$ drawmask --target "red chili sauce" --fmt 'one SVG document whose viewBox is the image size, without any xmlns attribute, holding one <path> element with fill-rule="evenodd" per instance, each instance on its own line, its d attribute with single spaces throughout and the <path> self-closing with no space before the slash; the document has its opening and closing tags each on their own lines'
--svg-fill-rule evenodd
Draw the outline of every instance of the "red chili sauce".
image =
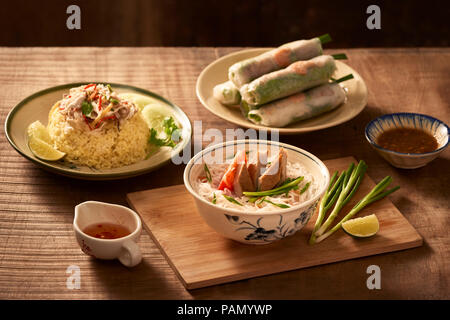
<svg viewBox="0 0 450 320">
<path fill-rule="evenodd" d="M 98 223 L 87 226 L 83 231 L 83 232 L 93 237 L 101 239 L 115 239 L 124 237 L 132 233 L 128 229 L 121 225 L 109 223 Z"/>
<path fill-rule="evenodd" d="M 430 134 L 422 130 L 413 128 L 395 128 L 387 130 L 380 135 L 377 140 L 377 144 L 386 149 L 398 152 L 405 153 L 424 153 L 433 151 L 438 148 L 438 144 L 436 138 Z"/>
</svg>

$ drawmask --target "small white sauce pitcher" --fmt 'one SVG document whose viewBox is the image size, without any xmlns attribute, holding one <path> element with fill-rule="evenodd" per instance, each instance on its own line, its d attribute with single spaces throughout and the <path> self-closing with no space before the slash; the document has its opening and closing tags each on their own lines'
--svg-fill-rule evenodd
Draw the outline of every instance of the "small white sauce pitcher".
<svg viewBox="0 0 450 320">
<path fill-rule="evenodd" d="M 141 251 L 137 243 L 141 234 L 142 226 L 140 218 L 136 212 L 124 206 L 94 201 L 89 201 L 78 204 L 75 208 L 75 215 L 73 225 L 77 241 L 83 252 L 96 258 L 108 260 L 117 259 L 124 265 L 128 267 L 133 267 L 140 263 L 142 259 Z M 121 225 L 128 229 L 131 233 L 124 237 L 113 239 L 101 239 L 90 236 L 83 231 L 86 227 L 98 223 L 111 223 Z"/>
</svg>

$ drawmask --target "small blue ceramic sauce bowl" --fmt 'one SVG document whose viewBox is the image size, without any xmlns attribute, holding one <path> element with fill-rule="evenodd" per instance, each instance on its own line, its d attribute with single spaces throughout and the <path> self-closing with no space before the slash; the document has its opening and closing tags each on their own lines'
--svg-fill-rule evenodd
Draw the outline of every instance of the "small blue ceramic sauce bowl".
<svg viewBox="0 0 450 320">
<path fill-rule="evenodd" d="M 365 134 L 366 138 L 372 147 L 385 159 L 391 164 L 397 168 L 410 169 L 418 168 L 424 166 L 437 157 L 449 144 L 449 135 L 450 129 L 445 123 L 437 119 L 427 115 L 412 113 L 394 113 L 381 116 L 373 120 L 365 127 Z M 413 128 L 420 129 L 430 134 L 436 139 L 438 146 L 436 150 L 424 153 L 403 153 L 390 150 L 383 148 L 377 144 L 377 140 L 380 135 L 387 130 L 396 128 Z"/>
</svg>

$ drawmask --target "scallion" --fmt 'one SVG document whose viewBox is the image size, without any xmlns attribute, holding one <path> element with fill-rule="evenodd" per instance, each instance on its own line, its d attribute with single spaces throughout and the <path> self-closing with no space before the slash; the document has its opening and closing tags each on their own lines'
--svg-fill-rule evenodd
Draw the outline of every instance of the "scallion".
<svg viewBox="0 0 450 320">
<path fill-rule="evenodd" d="M 315 232 L 315 236 L 318 237 L 322 235 L 331 224 L 334 220 L 339 212 L 349 201 L 356 191 L 360 184 L 367 168 L 367 166 L 362 159 L 358 164 L 356 168 L 354 168 L 353 162 L 345 173 L 345 176 L 341 191 L 334 207 L 332 211 L 327 219 L 319 229 Z"/>
<path fill-rule="evenodd" d="M 286 193 L 287 191 L 292 189 L 298 185 L 304 178 L 305 177 L 298 177 L 298 178 L 277 188 L 265 191 L 247 192 L 243 192 L 244 195 L 251 197 L 271 196 Z"/>
<path fill-rule="evenodd" d="M 348 58 L 345 53 L 338 53 L 340 54 L 336 54 L 330 55 L 336 60 L 344 60 L 348 59 Z"/>
<path fill-rule="evenodd" d="M 204 169 L 207 181 L 210 183 L 212 182 L 212 179 L 211 174 L 208 167 L 206 163 L 204 165 Z"/>
<path fill-rule="evenodd" d="M 339 176 L 339 173 L 336 171 L 331 178 L 329 186 L 321 200 L 319 206 L 318 214 L 313 231 L 309 240 L 309 244 L 314 244 L 316 240 L 315 232 L 319 229 L 325 216 L 327 212 L 335 202 L 340 193 L 342 186 L 343 181 L 345 177 L 345 172 Z"/>
<path fill-rule="evenodd" d="M 283 208 L 290 208 L 290 206 L 285 204 L 283 204 L 275 203 L 269 200 L 265 199 L 263 201 L 271 204 L 278 207 Z"/>
<path fill-rule="evenodd" d="M 225 198 L 226 199 L 230 202 L 240 206 L 244 206 L 242 204 L 237 201 L 237 200 L 230 196 L 224 195 L 223 193 L 223 195 Z"/>
<path fill-rule="evenodd" d="M 341 227 L 343 223 L 351 218 L 365 207 L 370 204 L 383 198 L 399 189 L 401 187 L 397 186 L 387 191 L 384 191 L 392 181 L 392 178 L 389 176 L 387 176 L 379 183 L 361 200 L 356 204 L 344 218 L 331 229 L 327 232 L 316 238 L 316 242 L 320 242 L 327 238 Z"/>
<path fill-rule="evenodd" d="M 251 197 L 248 201 L 248 202 L 253 203 L 254 203 L 259 199 L 261 198 L 259 197 Z"/>
<path fill-rule="evenodd" d="M 318 38 L 321 43 L 321 44 L 325 44 L 332 41 L 332 39 L 330 35 L 329 34 L 325 34 L 318 37 Z"/>
<path fill-rule="evenodd" d="M 338 79 L 331 79 L 335 82 L 338 83 L 349 80 L 354 78 L 353 74 L 349 74 L 347 75 L 342 77 Z"/>
<path fill-rule="evenodd" d="M 310 182 L 306 183 L 306 185 L 300 190 L 300 194 L 302 194 L 307 191 L 307 190 L 309 187 L 311 183 L 312 182 Z"/>
</svg>

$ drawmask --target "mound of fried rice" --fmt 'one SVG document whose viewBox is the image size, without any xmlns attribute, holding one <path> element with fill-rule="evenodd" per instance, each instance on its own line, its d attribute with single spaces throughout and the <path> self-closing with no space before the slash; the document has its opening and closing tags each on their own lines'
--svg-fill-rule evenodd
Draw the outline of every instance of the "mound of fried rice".
<svg viewBox="0 0 450 320">
<path fill-rule="evenodd" d="M 65 159 L 68 161 L 78 165 L 87 166 L 98 169 L 106 169 L 119 167 L 135 163 L 146 158 L 148 151 L 149 128 L 139 111 L 129 119 L 118 126 L 116 122 L 111 122 L 107 123 L 99 130 L 86 131 L 76 126 L 71 126 L 67 121 L 64 115 L 57 111 L 49 113 L 49 121 L 47 129 L 57 149 L 67 154 Z"/>
</svg>

